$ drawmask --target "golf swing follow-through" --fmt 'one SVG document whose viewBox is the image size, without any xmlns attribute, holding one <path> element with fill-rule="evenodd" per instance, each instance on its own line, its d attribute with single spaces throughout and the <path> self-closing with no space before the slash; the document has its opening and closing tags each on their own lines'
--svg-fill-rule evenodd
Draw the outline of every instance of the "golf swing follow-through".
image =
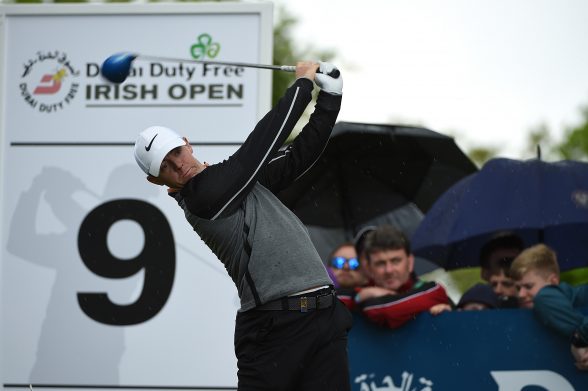
<svg viewBox="0 0 588 391">
<path fill-rule="evenodd" d="M 262 118 L 235 153 L 220 163 L 210 165 L 200 162 L 193 154 L 193 148 L 186 138 L 165 126 L 151 126 L 140 133 L 134 147 L 135 159 L 151 183 L 167 186 L 169 194 L 182 209 L 189 224 L 223 264 L 237 288 L 241 306 L 237 313 L 234 340 L 238 369 L 238 390 L 264 390 L 345 391 L 350 389 L 347 349 L 347 335 L 352 323 L 351 313 L 335 296 L 332 283 L 304 225 L 275 195 L 293 182 L 317 161 L 326 145 L 340 109 L 343 83 L 334 66 L 328 63 L 300 62 L 295 67 L 296 80 L 274 107 Z M 285 149 L 281 148 L 312 98 L 313 82 L 320 88 L 314 111 L 298 137 Z"/>
<path fill-rule="evenodd" d="M 169 62 L 187 62 L 205 64 L 211 64 L 231 66 L 257 68 L 283 71 L 290 72 L 296 72 L 296 66 L 280 65 L 271 65 L 247 63 L 206 60 L 185 59 L 170 57 L 154 56 L 123 52 L 108 57 L 103 63 L 101 69 L 102 76 L 112 83 L 123 83 L 130 74 L 132 62 L 136 60 L 145 60 Z M 339 78 L 339 72 L 336 68 L 329 71 L 329 75 L 335 78 Z"/>
</svg>

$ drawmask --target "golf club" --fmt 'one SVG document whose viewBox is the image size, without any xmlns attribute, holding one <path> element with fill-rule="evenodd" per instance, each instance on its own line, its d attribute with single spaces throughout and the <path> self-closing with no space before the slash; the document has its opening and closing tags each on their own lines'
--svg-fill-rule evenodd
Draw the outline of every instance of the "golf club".
<svg viewBox="0 0 588 391">
<path fill-rule="evenodd" d="M 257 68 L 283 71 L 290 72 L 295 72 L 296 66 L 280 65 L 271 65 L 247 63 L 201 60 L 175 58 L 171 57 L 165 57 L 145 55 L 133 53 L 123 52 L 108 57 L 103 63 L 101 69 L 102 76 L 111 82 L 119 84 L 125 81 L 130 72 L 132 62 L 137 59 L 142 60 L 173 62 L 188 62 L 204 64 L 211 64 L 244 67 Z M 338 78 L 340 73 L 336 68 L 328 74 L 334 78 Z"/>
</svg>

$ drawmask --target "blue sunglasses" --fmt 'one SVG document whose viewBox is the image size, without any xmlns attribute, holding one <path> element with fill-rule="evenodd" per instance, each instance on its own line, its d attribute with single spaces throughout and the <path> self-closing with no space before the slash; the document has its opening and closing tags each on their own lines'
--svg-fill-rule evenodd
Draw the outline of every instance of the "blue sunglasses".
<svg viewBox="0 0 588 391">
<path fill-rule="evenodd" d="M 338 257 L 333 257 L 331 260 L 331 266 L 337 269 L 343 269 L 346 263 L 347 264 L 348 264 L 349 269 L 352 270 L 356 270 L 359 266 L 360 264 L 357 258 L 351 258 L 347 259 L 347 258 L 340 256 L 336 256 Z"/>
</svg>

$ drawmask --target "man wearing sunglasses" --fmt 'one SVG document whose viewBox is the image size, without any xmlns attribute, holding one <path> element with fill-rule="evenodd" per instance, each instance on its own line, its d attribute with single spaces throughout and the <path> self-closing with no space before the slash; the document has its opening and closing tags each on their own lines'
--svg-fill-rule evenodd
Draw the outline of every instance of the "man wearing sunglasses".
<svg viewBox="0 0 588 391">
<path fill-rule="evenodd" d="M 367 279 L 361 270 L 361 266 L 354 245 L 349 241 L 338 246 L 329 256 L 329 271 L 333 278 L 334 282 L 336 288 L 351 288 L 360 287 L 366 285 Z"/>
</svg>

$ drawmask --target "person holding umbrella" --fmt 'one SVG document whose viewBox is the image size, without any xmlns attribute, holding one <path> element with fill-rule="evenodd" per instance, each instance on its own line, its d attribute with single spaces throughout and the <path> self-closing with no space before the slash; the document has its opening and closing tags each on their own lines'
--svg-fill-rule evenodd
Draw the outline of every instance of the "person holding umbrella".
<svg viewBox="0 0 588 391">
<path fill-rule="evenodd" d="M 524 308 L 532 308 L 539 319 L 546 325 L 571 341 L 571 351 L 574 357 L 577 368 L 581 370 L 588 370 L 588 317 L 578 309 L 588 307 L 588 284 L 573 287 L 560 281 L 560 273 L 556 253 L 550 248 L 542 243 L 528 248 L 516 257 L 511 266 L 511 274 L 516 282 L 520 304 Z"/>
<path fill-rule="evenodd" d="M 225 161 L 212 165 L 200 163 L 194 156 L 191 144 L 171 129 L 155 125 L 141 132 L 135 144 L 135 159 L 152 183 L 169 187 L 168 191 L 182 209 L 188 222 L 224 265 L 236 285 L 242 306 L 237 314 L 234 340 L 237 359 L 239 390 L 350 390 L 347 350 L 347 335 L 352 323 L 351 315 L 344 305 L 336 299 L 330 278 L 302 222 L 274 196 L 312 166 L 324 149 L 339 111 L 342 97 L 342 78 L 327 75 L 336 67 L 327 63 L 320 64 L 300 61 L 296 67 L 296 80 L 272 110 L 262 118 L 240 148 Z M 301 133 L 285 151 L 280 149 L 312 98 L 313 81 L 321 88 L 313 113 Z"/>
</svg>

